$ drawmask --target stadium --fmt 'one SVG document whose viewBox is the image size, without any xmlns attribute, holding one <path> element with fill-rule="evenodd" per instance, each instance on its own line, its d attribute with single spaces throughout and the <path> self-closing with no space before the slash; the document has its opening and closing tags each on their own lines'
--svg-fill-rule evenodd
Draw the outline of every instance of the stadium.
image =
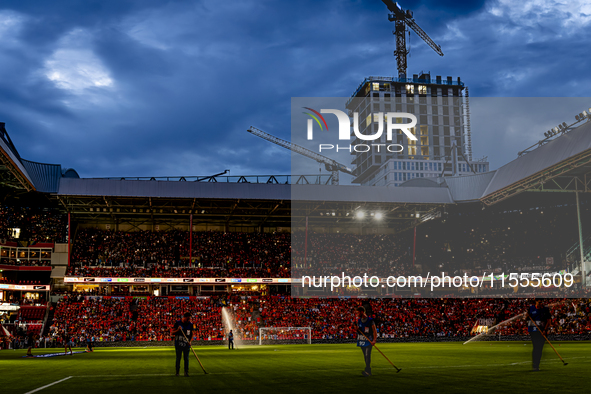
<svg viewBox="0 0 591 394">
<path fill-rule="evenodd" d="M 172 358 L 170 328 L 184 311 L 190 311 L 196 333 L 192 343 L 209 373 L 192 386 L 236 390 L 255 387 L 257 379 L 270 378 L 267 390 L 275 390 L 297 375 L 306 380 L 297 390 L 311 388 L 327 375 L 339 382 L 325 391 L 355 387 L 359 360 L 349 353 L 355 351 L 354 310 L 362 305 L 377 322 L 378 343 L 390 357 L 374 358 L 374 377 L 384 383 L 426 390 L 445 381 L 458 383 L 475 372 L 482 384 L 496 384 L 529 368 L 527 324 L 522 318 L 531 298 L 546 299 L 557 323 L 548 329 L 548 339 L 560 347 L 560 360 L 546 347 L 544 368 L 558 386 L 567 375 L 573 389 L 583 387 L 591 328 L 588 268 L 579 263 L 587 260 L 589 246 L 576 223 L 589 223 L 588 175 L 591 164 L 591 123 L 585 117 L 578 126 L 495 171 L 475 175 L 411 180 L 397 188 L 369 191 L 367 187 L 330 185 L 309 175 L 225 176 L 117 179 L 80 178 L 75 170 L 22 159 L 2 123 L 2 242 L 0 252 L 3 348 L 17 350 L 1 352 L 2 362 L 15 372 L 36 370 L 35 378 L 19 384 L 10 377 L 6 387 L 42 387 L 45 383 L 61 382 L 43 391 L 70 390 L 79 376 L 98 390 L 116 387 L 137 390 L 148 387 L 175 388 L 171 367 L 159 366 L 159 358 Z M 384 278 L 384 273 L 412 274 L 423 278 L 427 271 L 478 276 L 485 286 L 435 287 L 339 286 L 326 296 L 327 287 L 303 286 L 302 277 L 343 271 L 356 273 L 360 267 Z M 31 344 L 36 355 L 57 355 L 64 346 L 64 332 L 82 351 L 91 337 L 96 353 L 73 355 L 84 360 L 45 361 L 45 365 L 21 358 Z M 533 271 L 559 278 L 571 273 L 572 284 L 537 285 L 501 286 L 497 276 Z M 384 212 L 379 228 L 352 213 L 362 202 L 364 212 Z M 228 331 L 232 328 L 238 352 L 227 355 Z M 142 365 L 129 370 L 123 364 L 133 358 L 142 358 Z M 385 256 L 385 267 L 366 264 Z M 554 373 L 561 360 L 570 366 Z M 237 385 L 229 384 L 224 375 L 229 374 Z"/>
</svg>

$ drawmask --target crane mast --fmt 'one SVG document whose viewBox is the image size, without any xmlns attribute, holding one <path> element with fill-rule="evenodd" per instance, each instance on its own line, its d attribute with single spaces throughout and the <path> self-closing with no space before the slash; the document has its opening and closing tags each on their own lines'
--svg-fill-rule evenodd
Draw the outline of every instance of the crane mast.
<svg viewBox="0 0 591 394">
<path fill-rule="evenodd" d="M 324 165 L 327 171 L 332 172 L 331 184 L 335 185 L 339 185 L 339 172 L 343 172 L 348 174 L 353 175 L 352 171 L 347 166 L 327 157 L 319 154 L 301 146 L 274 136 L 255 127 L 251 126 L 247 131 L 252 134 L 287 149 L 291 151 L 312 159 Z"/>
<path fill-rule="evenodd" d="M 398 3 L 396 3 L 391 0 L 382 0 L 384 3 L 392 13 L 388 16 L 389 21 L 395 22 L 395 29 L 393 32 L 396 38 L 396 50 L 393 52 L 397 60 L 398 78 L 406 78 L 407 62 L 407 58 L 409 51 L 406 45 L 406 26 L 409 27 L 440 56 L 444 55 L 440 46 L 436 44 L 416 22 L 413 18 L 413 13 L 409 10 L 403 10 Z"/>
</svg>

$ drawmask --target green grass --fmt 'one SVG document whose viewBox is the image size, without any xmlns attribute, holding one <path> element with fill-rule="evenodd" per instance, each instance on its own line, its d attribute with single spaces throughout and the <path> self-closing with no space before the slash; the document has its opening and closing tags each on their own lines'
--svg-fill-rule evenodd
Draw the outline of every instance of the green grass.
<svg viewBox="0 0 591 394">
<path fill-rule="evenodd" d="M 557 349 L 569 365 L 565 367 L 549 346 L 545 345 L 541 368 L 543 372 L 531 373 L 531 344 L 520 342 L 479 342 L 466 345 L 459 343 L 425 343 L 377 344 L 380 348 L 402 371 L 398 374 L 376 350 L 372 354 L 373 377 L 363 378 L 360 373 L 364 366 L 361 352 L 354 344 L 336 345 L 285 345 L 251 346 L 232 351 L 222 347 L 199 347 L 195 349 L 209 374 L 205 376 L 191 353 L 190 378 L 174 376 L 174 349 L 169 347 L 143 348 L 97 348 L 94 353 L 48 358 L 22 359 L 26 351 L 0 350 L 0 390 L 3 394 L 28 392 L 69 376 L 73 377 L 37 392 L 41 394 L 66 393 L 92 394 L 174 392 L 186 394 L 201 392 L 250 392 L 279 394 L 292 393 L 330 393 L 341 392 L 374 393 L 408 392 L 419 393 L 541 393 L 591 392 L 591 343 L 555 343 Z M 56 349 L 38 350 L 34 353 L 56 352 Z"/>
</svg>

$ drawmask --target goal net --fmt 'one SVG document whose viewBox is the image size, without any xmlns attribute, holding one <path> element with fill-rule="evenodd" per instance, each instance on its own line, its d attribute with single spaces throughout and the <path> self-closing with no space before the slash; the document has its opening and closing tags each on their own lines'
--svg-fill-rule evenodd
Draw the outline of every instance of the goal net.
<svg viewBox="0 0 591 394">
<path fill-rule="evenodd" d="M 261 327 L 259 330 L 259 345 L 280 344 L 311 344 L 311 327 Z"/>
</svg>

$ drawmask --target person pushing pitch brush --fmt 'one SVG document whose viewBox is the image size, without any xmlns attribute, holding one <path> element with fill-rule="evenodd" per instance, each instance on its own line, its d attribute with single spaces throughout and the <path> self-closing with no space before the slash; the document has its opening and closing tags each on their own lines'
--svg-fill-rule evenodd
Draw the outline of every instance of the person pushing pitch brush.
<svg viewBox="0 0 591 394">
<path fill-rule="evenodd" d="M 549 308 L 543 305 L 542 300 L 536 298 L 535 304 L 530 306 L 526 314 L 525 319 L 528 323 L 528 331 L 531 337 L 533 347 L 532 354 L 532 372 L 539 371 L 539 367 L 542 355 L 543 347 L 546 341 L 545 335 L 551 323 L 551 316 Z"/>
</svg>

